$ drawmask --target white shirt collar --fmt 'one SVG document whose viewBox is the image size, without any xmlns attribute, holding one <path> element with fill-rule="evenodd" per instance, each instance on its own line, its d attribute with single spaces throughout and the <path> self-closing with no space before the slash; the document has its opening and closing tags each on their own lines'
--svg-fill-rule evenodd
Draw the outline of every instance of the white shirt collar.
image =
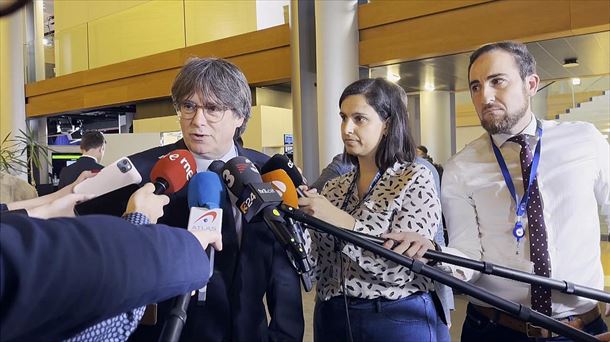
<svg viewBox="0 0 610 342">
<path fill-rule="evenodd" d="M 508 139 L 519 134 L 523 134 L 531 136 L 535 136 L 536 132 L 537 122 L 534 115 L 531 113 L 531 118 L 529 124 L 520 132 L 516 134 L 507 134 L 501 133 L 492 135 L 493 140 L 496 146 L 502 146 Z"/>
<path fill-rule="evenodd" d="M 220 158 L 216 159 L 204 159 L 204 158 L 193 153 L 193 155 L 195 158 L 197 165 L 197 172 L 200 172 L 207 171 L 211 163 L 216 160 L 221 160 L 224 162 L 226 162 L 235 157 L 238 156 L 237 149 L 234 143 L 227 153 Z"/>
</svg>

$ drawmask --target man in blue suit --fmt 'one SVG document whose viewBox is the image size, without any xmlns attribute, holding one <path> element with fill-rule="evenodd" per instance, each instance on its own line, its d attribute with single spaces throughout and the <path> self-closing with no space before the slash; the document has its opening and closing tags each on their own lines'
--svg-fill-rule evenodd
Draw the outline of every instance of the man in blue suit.
<svg viewBox="0 0 610 342">
<path fill-rule="evenodd" d="M 168 201 L 167 197 L 154 195 L 154 187 L 150 182 L 131 196 L 124 220 L 109 216 L 93 216 L 52 218 L 59 216 L 73 216 L 74 203 L 88 196 L 60 190 L 61 196 L 50 196 L 0 206 L 0 305 L 2 313 L 0 317 L 0 341 L 59 341 L 73 336 L 80 331 L 79 340 L 106 340 L 110 335 L 117 339 L 128 336 L 142 316 L 129 311 L 144 305 L 185 293 L 202 287 L 207 282 L 209 274 L 209 262 L 204 250 L 210 244 L 221 250 L 220 235 L 207 231 L 190 232 L 161 225 L 133 225 L 155 223 Z M 5 210 L 19 208 L 10 212 Z"/>
<path fill-rule="evenodd" d="M 227 197 L 225 202 L 222 229 L 223 251 L 216 254 L 213 274 L 208 285 L 206 301 L 191 300 L 187 321 L 180 341 L 302 341 L 304 326 L 299 278 L 292 268 L 284 250 L 264 223 L 246 223 Z M 243 147 L 234 141 L 239 139 L 251 114 L 251 92 L 244 75 L 236 66 L 225 60 L 210 58 L 193 58 L 188 61 L 177 76 L 171 90 L 172 98 L 180 123 L 183 139 L 174 144 L 148 150 L 129 157 L 143 177 L 143 182 L 148 182 L 151 169 L 159 157 L 175 149 L 189 149 L 196 159 L 198 172 L 206 171 L 214 160 L 227 161 L 236 156 L 245 156 L 259 168 L 270 158 L 263 154 Z M 159 222 L 178 227 L 186 227 L 188 222 L 187 188 L 170 196 L 170 202 Z M 130 341 L 157 341 L 170 305 L 166 302 L 159 305 L 159 322 L 154 326 L 140 326 L 131 337 Z M 263 300 L 264 296 L 271 319 L 268 323 Z"/>
</svg>

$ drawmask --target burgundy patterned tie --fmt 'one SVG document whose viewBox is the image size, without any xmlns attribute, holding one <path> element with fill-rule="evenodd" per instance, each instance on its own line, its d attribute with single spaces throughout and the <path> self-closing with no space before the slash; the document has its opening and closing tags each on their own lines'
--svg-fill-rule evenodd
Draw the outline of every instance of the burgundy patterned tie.
<svg viewBox="0 0 610 342">
<path fill-rule="evenodd" d="M 529 197 L 527 205 L 527 213 L 530 244 L 530 259 L 533 263 L 534 267 L 534 273 L 539 276 L 550 277 L 550 260 L 548 252 L 547 237 L 540 194 L 536 176 L 534 179 L 529 191 Z M 551 289 L 537 285 L 531 285 L 531 301 L 532 309 L 549 316 L 552 314 L 551 303 Z M 520 159 L 524 186 L 525 190 L 528 184 L 533 158 L 532 153 L 526 139 L 525 135 L 521 134 L 508 139 L 511 141 L 521 145 Z"/>
</svg>

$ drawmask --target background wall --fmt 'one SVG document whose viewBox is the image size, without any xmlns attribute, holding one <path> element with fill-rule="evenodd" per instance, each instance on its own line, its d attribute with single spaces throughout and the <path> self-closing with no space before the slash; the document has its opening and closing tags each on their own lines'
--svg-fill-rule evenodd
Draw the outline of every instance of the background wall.
<svg viewBox="0 0 610 342">
<path fill-rule="evenodd" d="M 93 0 L 89 1 L 54 1 L 55 21 L 55 51 L 56 75 L 58 76 L 120 62 L 188 46 L 195 45 L 286 23 L 286 13 L 287 0 L 276 1 L 262 0 L 257 1 L 245 0 L 219 1 L 184 0 L 150 0 L 134 1 Z"/>
</svg>

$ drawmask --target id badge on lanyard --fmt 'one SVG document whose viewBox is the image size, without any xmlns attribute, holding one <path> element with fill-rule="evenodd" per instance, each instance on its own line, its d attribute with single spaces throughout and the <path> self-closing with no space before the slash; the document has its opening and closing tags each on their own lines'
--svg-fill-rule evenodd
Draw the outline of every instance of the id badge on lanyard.
<svg viewBox="0 0 610 342">
<path fill-rule="evenodd" d="M 523 197 L 519 200 L 514 184 L 505 161 L 499 149 L 495 144 L 492 137 L 490 137 L 494 153 L 503 175 L 507 187 L 511 194 L 511 197 L 514 201 L 516 206 L 515 213 L 516 216 L 515 223 L 512 233 L 516 240 L 517 249 L 515 254 L 519 254 L 521 240 L 525 235 L 525 228 L 523 224 L 523 218 L 526 213 L 526 209 L 529 198 L 529 192 L 534 180 L 536 177 L 540 156 L 542 131 L 541 123 L 537 121 L 536 135 L 537 137 L 537 143 L 528 180 L 527 186 L 524 190 Z"/>
</svg>

